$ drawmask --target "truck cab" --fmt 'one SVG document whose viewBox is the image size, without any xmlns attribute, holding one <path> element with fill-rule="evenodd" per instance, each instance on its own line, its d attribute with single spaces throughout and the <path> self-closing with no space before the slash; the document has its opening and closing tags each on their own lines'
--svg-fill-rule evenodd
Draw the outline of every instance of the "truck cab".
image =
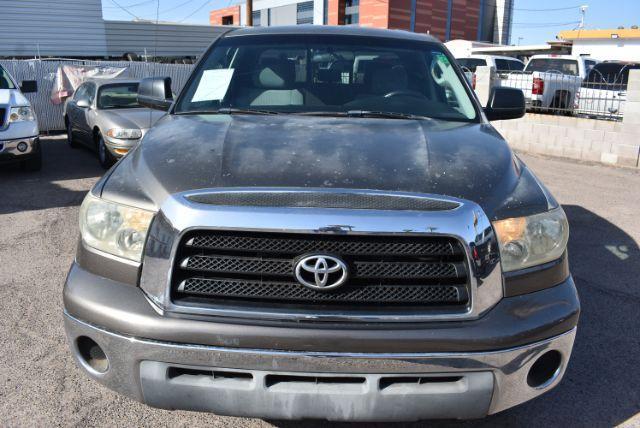
<svg viewBox="0 0 640 428">
<path fill-rule="evenodd" d="M 0 164 L 18 162 L 24 170 L 35 171 L 41 169 L 42 155 L 40 147 L 38 123 L 34 112 L 24 93 L 37 92 L 37 83 L 33 81 L 24 81 L 19 86 L 14 78 L 0 64 Z"/>
</svg>

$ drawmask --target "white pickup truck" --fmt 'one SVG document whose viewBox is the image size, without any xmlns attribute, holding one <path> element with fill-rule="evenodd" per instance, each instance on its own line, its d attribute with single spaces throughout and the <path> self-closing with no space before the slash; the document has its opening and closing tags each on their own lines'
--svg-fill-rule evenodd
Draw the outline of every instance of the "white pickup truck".
<svg viewBox="0 0 640 428">
<path fill-rule="evenodd" d="M 585 78 L 598 61 L 592 58 L 582 56 L 560 55 L 533 55 L 522 72 L 511 72 L 500 77 L 499 85 L 523 90 L 528 108 L 533 110 L 552 111 L 571 113 L 574 108 L 576 97 Z"/>
<path fill-rule="evenodd" d="M 591 70 L 581 88 L 576 101 L 576 113 L 596 118 L 605 118 L 622 119 L 627 96 L 627 87 L 629 76 L 629 71 L 635 69 L 640 69 L 640 62 L 606 61 L 598 64 Z"/>
<path fill-rule="evenodd" d="M 37 92 L 37 85 L 36 81 L 25 81 L 19 86 L 11 75 L 0 65 L 0 164 L 15 162 L 19 162 L 23 169 L 29 171 L 36 171 L 41 169 L 42 161 L 42 154 L 40 148 L 38 122 L 29 102 L 22 93 Z"/>
</svg>

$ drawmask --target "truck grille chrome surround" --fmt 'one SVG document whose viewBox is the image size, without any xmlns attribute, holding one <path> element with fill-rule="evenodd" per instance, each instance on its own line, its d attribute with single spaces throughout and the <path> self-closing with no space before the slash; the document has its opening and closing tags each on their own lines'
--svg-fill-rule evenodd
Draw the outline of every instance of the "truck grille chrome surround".
<svg viewBox="0 0 640 428">
<path fill-rule="evenodd" d="M 236 198 L 244 190 L 254 198 L 259 191 L 274 193 L 275 189 L 234 189 L 207 190 L 171 195 L 165 202 L 150 229 L 143 262 L 141 287 L 159 310 L 183 315 L 210 315 L 254 319 L 312 321 L 414 322 L 476 318 L 502 299 L 502 280 L 495 237 L 489 221 L 477 204 L 459 199 L 430 195 L 343 189 L 312 189 L 313 193 L 321 193 L 342 195 L 352 193 L 361 199 L 371 201 L 378 197 L 413 197 L 451 203 L 456 209 L 427 211 L 326 208 L 228 206 L 193 201 L 226 200 L 221 194 L 232 192 Z M 344 285 L 334 290 L 314 290 L 297 283 L 292 271 L 299 257 L 314 253 L 341 257 L 347 265 L 350 277 Z"/>
</svg>

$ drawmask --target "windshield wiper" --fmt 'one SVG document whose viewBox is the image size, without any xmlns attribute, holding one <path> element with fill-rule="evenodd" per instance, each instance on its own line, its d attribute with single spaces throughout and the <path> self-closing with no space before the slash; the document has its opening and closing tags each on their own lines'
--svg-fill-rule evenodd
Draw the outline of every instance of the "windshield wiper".
<svg viewBox="0 0 640 428">
<path fill-rule="evenodd" d="M 428 117 L 417 115 L 405 113 L 393 112 L 375 111 L 365 110 L 351 110 L 347 112 L 347 116 L 352 117 L 362 117 L 381 118 L 404 119 L 428 119 Z"/>
<path fill-rule="evenodd" d="M 266 110 L 249 109 L 245 109 L 224 107 L 225 108 L 221 108 L 213 110 L 201 110 L 183 111 L 175 113 L 178 115 L 195 115 L 218 114 L 239 114 L 262 115 L 275 115 L 280 114 L 279 112 Z"/>
<path fill-rule="evenodd" d="M 346 112 L 319 111 L 299 112 L 294 114 L 300 115 L 315 116 L 345 117 L 363 117 L 380 118 L 403 119 L 413 119 L 415 120 L 430 119 L 429 117 L 404 113 L 362 110 L 350 110 Z"/>
</svg>

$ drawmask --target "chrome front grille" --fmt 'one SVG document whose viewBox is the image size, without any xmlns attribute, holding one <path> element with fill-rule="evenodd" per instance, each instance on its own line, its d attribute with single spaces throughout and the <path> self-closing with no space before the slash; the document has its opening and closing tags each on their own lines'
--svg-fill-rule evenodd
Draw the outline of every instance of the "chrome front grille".
<svg viewBox="0 0 640 428">
<path fill-rule="evenodd" d="M 245 302 L 290 305 L 339 305 L 343 307 L 374 307 L 381 304 L 422 307 L 464 305 L 469 301 L 468 276 L 464 249 L 456 239 L 436 236 L 376 236 L 341 234 L 307 234 L 213 231 L 202 231 L 187 232 L 178 247 L 172 278 L 173 300 L 183 303 L 212 304 Z M 308 288 L 297 282 L 294 275 L 294 265 L 302 255 L 321 253 L 339 256 L 348 264 L 350 276 L 346 284 L 335 290 L 319 291 Z"/>
<path fill-rule="evenodd" d="M 4 107 L 0 107 L 0 129 L 4 127 L 6 118 L 6 114 L 7 110 Z"/>
</svg>

